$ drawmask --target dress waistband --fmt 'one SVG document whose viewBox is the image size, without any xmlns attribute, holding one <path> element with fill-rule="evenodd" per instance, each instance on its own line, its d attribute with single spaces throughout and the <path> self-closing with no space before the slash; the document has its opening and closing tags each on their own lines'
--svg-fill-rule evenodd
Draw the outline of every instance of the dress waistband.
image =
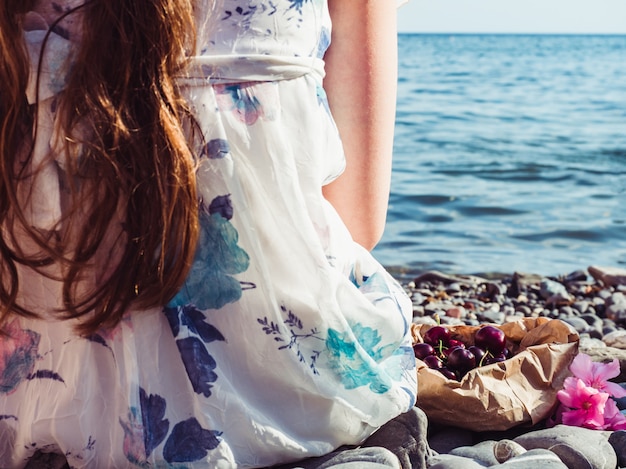
<svg viewBox="0 0 626 469">
<path fill-rule="evenodd" d="M 254 54 L 246 55 L 207 55 L 190 57 L 191 64 L 187 76 L 178 79 L 181 84 L 196 86 L 208 83 L 235 83 L 261 81 L 277 81 L 297 78 L 308 74 L 312 74 L 321 81 L 325 74 L 323 60 L 316 57 L 278 56 Z"/>
</svg>

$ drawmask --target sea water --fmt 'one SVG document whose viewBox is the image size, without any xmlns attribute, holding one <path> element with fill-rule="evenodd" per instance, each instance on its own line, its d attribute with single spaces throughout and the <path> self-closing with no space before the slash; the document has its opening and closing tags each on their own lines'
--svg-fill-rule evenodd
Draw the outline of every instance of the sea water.
<svg viewBox="0 0 626 469">
<path fill-rule="evenodd" d="M 399 35 L 399 82 L 392 182 L 386 232 L 373 254 L 398 277 L 432 269 L 453 273 L 511 273 L 515 271 L 554 275 L 564 274 L 593 265 L 626 267 L 626 36 L 475 35 Z"/>
</svg>

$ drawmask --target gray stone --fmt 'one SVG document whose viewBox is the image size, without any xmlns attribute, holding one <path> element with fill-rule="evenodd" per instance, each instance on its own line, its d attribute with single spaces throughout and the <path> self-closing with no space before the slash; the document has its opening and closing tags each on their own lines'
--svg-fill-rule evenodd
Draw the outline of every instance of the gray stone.
<svg viewBox="0 0 626 469">
<path fill-rule="evenodd" d="M 486 466 L 480 464 L 472 459 L 463 457 L 446 454 L 434 456 L 430 461 L 429 469 L 484 469 Z"/>
<path fill-rule="evenodd" d="M 561 306 L 559 309 L 559 314 L 563 317 L 571 317 L 576 316 L 574 308 L 568 305 L 564 305 L 566 306 Z"/>
<path fill-rule="evenodd" d="M 552 428 L 535 431 L 518 437 L 513 440 L 528 450 L 539 448 L 547 449 L 556 454 L 567 467 L 579 469 L 615 469 L 617 465 L 617 457 L 604 432 L 571 426 L 559 425 Z"/>
<path fill-rule="evenodd" d="M 486 466 L 490 466 L 499 463 L 494 452 L 495 446 L 497 442 L 492 440 L 486 440 L 488 441 L 483 441 L 473 446 L 465 446 L 457 448 L 449 452 L 452 455 L 460 456 L 470 458 L 479 463 Z"/>
<path fill-rule="evenodd" d="M 545 299 L 547 303 L 555 304 L 565 302 L 569 302 L 572 300 L 571 296 L 567 290 L 565 286 L 558 282 L 544 278 L 540 284 L 540 293 L 541 297 Z"/>
<path fill-rule="evenodd" d="M 626 431 L 622 430 L 612 432 L 609 438 L 609 442 L 613 448 L 616 453 L 619 467 L 626 467 Z"/>
<path fill-rule="evenodd" d="M 362 447 L 382 447 L 389 450 L 397 456 L 403 468 L 424 469 L 427 467 L 427 461 L 433 454 L 427 440 L 427 433 L 428 421 L 425 413 L 417 407 L 413 407 L 409 412 L 400 415 L 384 425 L 376 432 L 366 440 Z"/>
<path fill-rule="evenodd" d="M 626 330 L 617 330 L 602 337 L 603 342 L 608 346 L 622 349 L 626 349 Z"/>
<path fill-rule="evenodd" d="M 616 322 L 623 322 L 626 318 L 626 299 L 622 301 L 611 302 L 611 304 L 606 306 L 605 313 L 606 317 L 615 321 Z M 618 294 L 623 297 L 622 293 Z M 617 295 L 618 293 L 613 294 Z"/>
<path fill-rule="evenodd" d="M 586 313 L 590 306 L 588 301 L 580 300 L 582 301 L 577 301 L 573 303 L 572 307 L 582 314 Z"/>
<path fill-rule="evenodd" d="M 478 314 L 481 319 L 485 321 L 498 324 L 502 324 L 505 318 L 505 314 L 494 307 L 486 310 Z"/>
<path fill-rule="evenodd" d="M 496 460 L 500 463 L 505 462 L 526 452 L 527 450 L 519 444 L 514 441 L 508 439 L 504 439 L 497 442 L 494 447 L 493 450 Z"/>
<path fill-rule="evenodd" d="M 599 281 L 608 286 L 626 285 L 626 269 L 613 267 L 590 266 L 588 269 L 589 274 L 595 279 Z"/>
<path fill-rule="evenodd" d="M 571 325 L 579 333 L 587 332 L 590 328 L 590 326 L 585 320 L 575 316 L 571 317 L 564 317 L 560 316 L 559 319 Z"/>
<path fill-rule="evenodd" d="M 626 303 L 626 296 L 621 292 L 613 292 L 610 297 L 606 299 L 605 304 L 608 306 L 618 304 L 622 304 Z"/>
<path fill-rule="evenodd" d="M 272 469 L 411 469 L 411 466 L 401 466 L 397 457 L 387 449 L 378 447 L 368 447 L 366 448 L 341 448 L 338 450 L 320 457 L 309 458 L 293 463 L 277 466 L 272 466 Z M 38 466 L 33 469 L 44 469 Z"/>
<path fill-rule="evenodd" d="M 580 315 L 580 319 L 582 319 L 586 321 L 592 328 L 598 331 L 602 331 L 603 326 L 604 324 L 602 319 L 597 316 L 598 315 L 593 314 L 585 313 L 587 314 L 582 314 Z"/>
<path fill-rule="evenodd" d="M 436 320 L 429 316 L 417 317 L 414 316 L 412 320 L 413 323 L 415 324 L 436 325 L 438 325 L 437 324 Z"/>
<path fill-rule="evenodd" d="M 544 449 L 532 449 L 501 464 L 489 468 L 514 469 L 579 469 L 583 466 L 568 466 L 552 451 Z"/>
</svg>

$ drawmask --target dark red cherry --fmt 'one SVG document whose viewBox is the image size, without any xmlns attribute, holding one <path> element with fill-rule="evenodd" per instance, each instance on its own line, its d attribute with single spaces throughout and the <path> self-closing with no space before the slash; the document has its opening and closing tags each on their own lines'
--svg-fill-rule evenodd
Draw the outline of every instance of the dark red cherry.
<svg viewBox="0 0 626 469">
<path fill-rule="evenodd" d="M 435 355 L 435 351 L 432 345 L 425 343 L 418 343 L 413 346 L 414 354 L 416 358 L 420 359 L 424 359 L 426 357 L 431 355 Z"/>
<path fill-rule="evenodd" d="M 485 350 L 484 350 L 479 347 L 475 346 L 472 346 L 468 347 L 469 352 L 470 351 L 474 354 L 477 367 L 483 365 L 484 363 L 484 358 L 486 354 Z"/>
<path fill-rule="evenodd" d="M 501 354 L 493 355 L 488 355 L 486 359 L 484 360 L 484 364 L 491 364 L 501 362 L 506 360 L 507 358 L 504 353 L 499 353 Z"/>
<path fill-rule="evenodd" d="M 465 344 L 461 341 L 456 339 L 450 339 L 448 343 L 448 347 L 451 348 L 453 348 L 457 346 L 460 347 L 465 348 Z"/>
<path fill-rule="evenodd" d="M 500 329 L 494 326 L 486 325 L 477 330 L 474 337 L 475 345 L 489 352 L 494 355 L 498 355 L 505 349 L 506 343 L 506 337 L 504 332 Z"/>
<path fill-rule="evenodd" d="M 452 350 L 448 356 L 447 363 L 447 367 L 454 370 L 458 371 L 461 375 L 472 369 L 476 367 L 476 362 L 474 354 L 469 350 L 461 347 L 457 347 Z"/>
<path fill-rule="evenodd" d="M 431 345 L 436 348 L 441 345 L 448 346 L 450 339 L 450 333 L 448 329 L 442 326 L 433 326 L 425 332 L 423 337 L 425 342 Z"/>
<path fill-rule="evenodd" d="M 443 367 L 443 362 L 437 356 L 433 355 L 428 355 L 430 356 L 426 356 L 423 360 L 426 365 L 430 368 L 435 369 L 439 369 Z"/>
<path fill-rule="evenodd" d="M 443 367 L 437 370 L 447 378 L 452 380 L 456 380 L 458 379 L 456 375 L 453 371 L 446 367 Z"/>
</svg>

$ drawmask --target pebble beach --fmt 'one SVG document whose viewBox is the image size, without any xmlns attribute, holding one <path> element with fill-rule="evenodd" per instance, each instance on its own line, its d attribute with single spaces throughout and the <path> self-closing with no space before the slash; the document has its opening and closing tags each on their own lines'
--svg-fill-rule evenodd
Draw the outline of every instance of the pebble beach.
<svg viewBox="0 0 626 469">
<path fill-rule="evenodd" d="M 413 324 L 460 326 L 479 326 L 487 323 L 501 325 L 525 318 L 541 318 L 558 319 L 568 324 L 579 335 L 578 352 L 588 354 L 594 362 L 606 363 L 618 358 L 621 371 L 612 381 L 626 387 L 626 269 L 614 267 L 591 266 L 587 268 L 552 277 L 518 272 L 508 275 L 487 276 L 447 274 L 437 271 L 428 271 L 400 281 L 413 301 Z M 515 426 L 503 431 L 474 431 L 461 425 L 444 425 L 431 421 L 420 408 L 418 387 L 418 402 L 415 414 L 424 436 L 421 445 L 427 456 L 418 461 L 412 460 L 412 467 L 420 467 L 440 469 L 499 467 L 511 469 L 562 468 L 578 469 L 582 468 L 605 469 L 626 468 L 626 431 L 595 430 L 565 425 L 548 426 L 545 421 Z M 619 410 L 626 411 L 626 398 L 616 399 Z M 459 408 L 459 419 L 464 414 Z"/>
</svg>

